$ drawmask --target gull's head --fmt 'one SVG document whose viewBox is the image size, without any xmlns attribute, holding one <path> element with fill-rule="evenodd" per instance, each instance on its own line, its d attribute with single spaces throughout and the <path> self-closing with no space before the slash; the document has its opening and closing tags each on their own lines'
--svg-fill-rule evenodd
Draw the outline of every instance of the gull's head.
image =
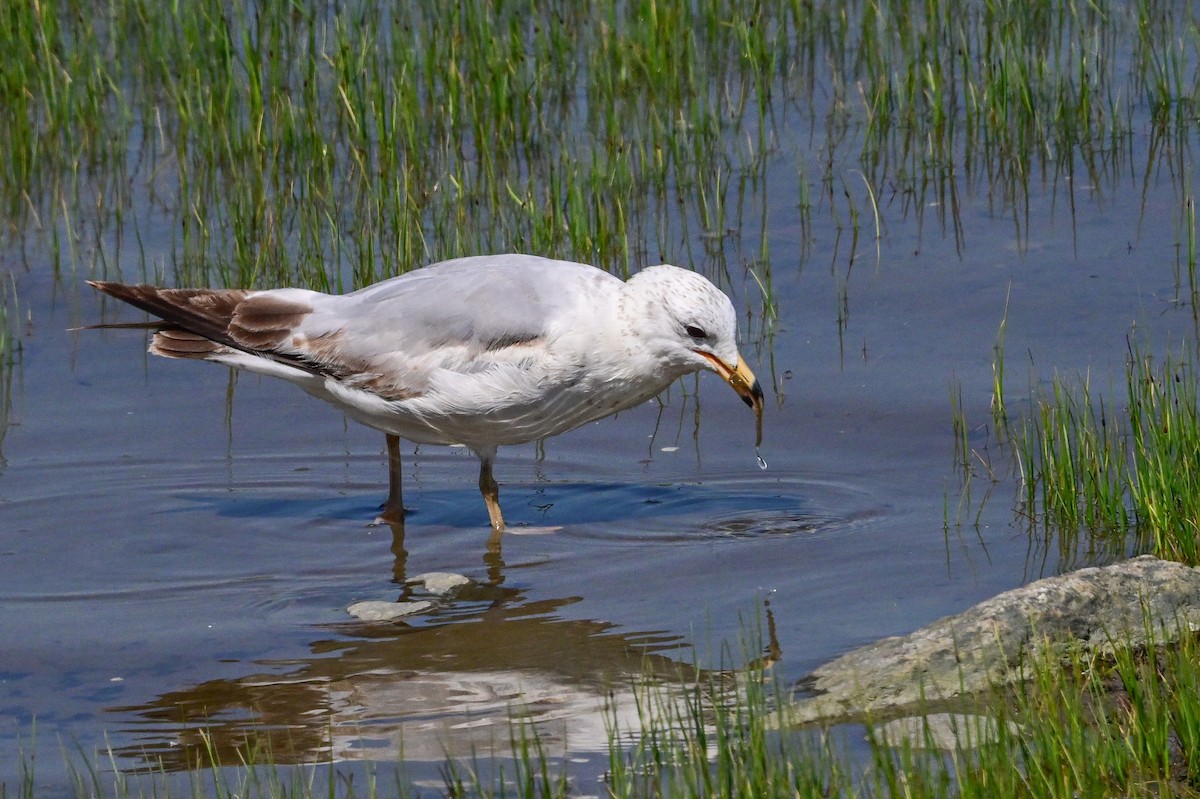
<svg viewBox="0 0 1200 799">
<path fill-rule="evenodd" d="M 763 394 L 760 384 L 739 354 L 736 343 L 736 313 L 729 298 L 708 280 L 692 271 L 669 265 L 660 265 L 643 269 L 628 280 L 621 298 L 621 314 L 628 329 L 637 337 L 639 346 L 669 372 L 671 378 L 702 369 L 714 371 L 730 384 L 761 420 Z"/>
</svg>

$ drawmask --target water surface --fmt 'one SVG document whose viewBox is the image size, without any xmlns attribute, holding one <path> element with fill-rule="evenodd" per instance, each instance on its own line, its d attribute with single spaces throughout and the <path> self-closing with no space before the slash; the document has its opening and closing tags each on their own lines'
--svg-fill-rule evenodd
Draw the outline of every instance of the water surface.
<svg viewBox="0 0 1200 799">
<path fill-rule="evenodd" d="M 706 670 L 739 665 L 742 641 L 769 616 L 779 652 L 774 669 L 785 685 L 852 647 L 915 628 L 1031 579 L 1122 554 L 1046 550 L 1013 507 L 1018 494 L 989 424 L 994 344 L 1006 307 L 1009 404 L 1019 412 L 1030 387 L 1056 373 L 1092 372 L 1096 384 L 1121 386 L 1130 337 L 1158 348 L 1195 337 L 1195 320 L 1177 285 L 1181 234 L 1178 177 L 1153 165 L 1148 127 L 1129 138 L 1129 168 L 1102 185 L 1074 185 L 1062 174 L 1033 177 L 1019 209 L 978 183 L 958 197 L 957 228 L 900 192 L 878 197 L 887 226 L 877 244 L 867 229 L 853 258 L 832 198 L 804 224 L 796 202 L 796 170 L 815 170 L 823 145 L 791 115 L 765 175 L 764 207 L 748 209 L 745 229 L 765 226 L 776 320 L 765 337 L 751 324 L 743 350 L 767 388 L 763 472 L 754 461 L 754 419 L 735 395 L 710 374 L 678 385 L 658 400 L 544 443 L 503 449 L 495 468 L 511 532 L 491 551 L 474 456 L 461 449 L 405 446 L 405 500 L 414 510 L 403 533 L 369 524 L 386 491 L 383 440 L 291 387 L 213 366 L 151 359 L 142 330 L 70 330 L 82 324 L 141 318 L 103 303 L 82 281 L 103 267 L 81 256 L 56 273 L 52 241 L 37 232 L 0 250 L 0 264 L 16 278 L 22 349 L 12 374 L 0 489 L 0 769 L 36 745 L 39 780 L 66 780 L 54 761 L 61 745 L 91 753 L 110 746 L 120 767 L 187 766 L 209 745 L 228 758 L 247 739 L 267 740 L 278 763 L 322 759 L 425 763 L 481 749 L 505 753 L 513 713 L 534 721 L 548 742 L 602 770 L 607 702 L 616 700 L 622 724 L 633 725 L 632 697 L 645 674 L 671 680 L 693 663 Z M 466 575 L 471 585 L 400 623 L 362 624 L 346 612 L 355 601 L 423 598 L 408 579 L 431 570 Z M 762 306 L 749 257 L 732 237 L 719 264 L 697 256 L 694 267 L 724 274 L 738 309 Z M 977 478 L 963 497 L 950 398 L 960 392 L 979 474 L 993 468 L 1000 484 Z M 146 262 L 171 262 L 173 222 L 140 206 Z M 673 261 L 703 250 L 694 233 L 671 242 Z M 834 171 L 851 187 L 861 180 L 849 165 Z"/>
</svg>

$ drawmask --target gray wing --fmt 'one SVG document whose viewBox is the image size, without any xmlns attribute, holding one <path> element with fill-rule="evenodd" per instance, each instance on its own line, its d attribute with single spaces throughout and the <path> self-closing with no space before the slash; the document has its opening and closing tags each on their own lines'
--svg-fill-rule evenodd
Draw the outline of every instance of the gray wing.
<svg viewBox="0 0 1200 799">
<path fill-rule="evenodd" d="M 295 288 L 253 292 L 237 290 L 173 289 L 94 282 L 96 288 L 162 318 L 166 323 L 154 339 L 153 352 L 169 357 L 214 360 L 299 382 L 316 374 L 394 401 L 423 395 L 439 372 L 466 374 L 488 370 L 499 364 L 528 363 L 529 352 L 546 346 L 562 327 L 586 316 L 620 287 L 621 281 L 591 266 L 521 255 L 464 258 L 432 265 L 345 295 L 329 295 Z"/>
<path fill-rule="evenodd" d="M 344 384 L 390 399 L 406 399 L 426 394 L 432 385 L 463 387 L 454 377 L 493 371 L 498 367 L 517 368 L 537 380 L 534 370 L 552 368 L 555 361 L 552 349 L 562 331 L 589 320 L 623 285 L 620 280 L 592 266 L 521 255 L 470 257 L 436 264 L 337 298 L 321 294 L 289 344 L 299 356 L 335 371 Z"/>
<path fill-rule="evenodd" d="M 449 354 L 458 349 L 473 355 L 543 339 L 559 324 L 570 323 L 572 317 L 589 314 L 596 301 L 617 290 L 622 281 L 592 266 L 525 255 L 467 257 L 436 264 L 368 287 L 337 299 L 330 309 L 334 318 L 315 316 L 312 322 L 342 329 L 358 343 L 375 351 L 404 352 L 413 356 L 437 352 Z"/>
</svg>

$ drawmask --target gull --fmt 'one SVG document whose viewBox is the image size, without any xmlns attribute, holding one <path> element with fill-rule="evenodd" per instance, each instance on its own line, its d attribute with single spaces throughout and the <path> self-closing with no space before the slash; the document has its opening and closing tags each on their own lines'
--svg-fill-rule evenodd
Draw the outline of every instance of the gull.
<svg viewBox="0 0 1200 799">
<path fill-rule="evenodd" d="M 594 266 L 521 254 L 464 257 L 430 265 L 339 296 L 298 288 L 261 290 L 180 288 L 88 280 L 92 287 L 158 317 L 149 352 L 169 358 L 204 360 L 287 381 L 340 409 L 347 416 L 386 435 L 390 489 L 378 521 L 403 522 L 400 438 L 421 444 L 466 445 L 480 460 L 479 485 L 494 532 L 505 528 L 492 466 L 499 446 L 545 439 L 645 402 L 685 375 L 706 369 L 720 375 L 755 412 L 759 441 L 764 400 L 762 388 L 736 347 L 736 314 L 728 297 L 700 274 L 668 264 L 647 267 L 624 281 Z"/>
</svg>

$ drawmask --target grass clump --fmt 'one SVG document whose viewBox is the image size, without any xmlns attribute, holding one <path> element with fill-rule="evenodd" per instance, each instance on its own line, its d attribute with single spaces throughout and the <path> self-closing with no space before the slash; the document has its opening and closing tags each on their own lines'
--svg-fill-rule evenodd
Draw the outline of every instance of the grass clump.
<svg viewBox="0 0 1200 799">
<path fill-rule="evenodd" d="M 994 722 L 984 743 L 967 751 L 955 750 L 935 758 L 905 746 L 896 751 L 888 781 L 895 784 L 923 786 L 910 795 L 973 797 L 1016 796 L 1045 797 L 1110 796 L 1200 796 L 1200 750 L 1195 749 L 1200 696 L 1197 692 L 1197 643 L 1190 631 L 1174 647 L 1118 648 L 1113 656 L 1103 658 L 1078 652 L 1062 662 L 1052 656 L 1027 665 L 1027 679 L 991 704 Z"/>
<path fill-rule="evenodd" d="M 1158 368 L 1147 357 L 1136 357 L 1128 372 L 1132 471 L 1134 476 L 1129 489 L 1136 517 L 1143 533 L 1152 537 L 1155 553 L 1191 564 L 1200 563 L 1200 409 L 1197 404 L 1197 378 L 1194 353 L 1185 349 L 1178 358 L 1167 357 Z"/>
<path fill-rule="evenodd" d="M 775 699 L 781 692 L 760 669 L 752 669 L 732 683 L 713 678 L 685 687 L 683 694 L 651 693 L 639 710 L 640 730 L 629 747 L 619 746 L 620 738 L 614 734 L 609 753 L 610 768 L 605 784 L 612 797 L 783 797 L 824 795 L 853 785 L 853 766 L 840 755 L 831 738 L 808 733 L 794 734 L 786 730 L 786 706 Z"/>
<path fill-rule="evenodd" d="M 1113 409 L 1093 397 L 1089 376 L 1077 383 L 1056 375 L 1048 388 L 1036 396 L 1029 416 L 1020 427 L 1015 439 L 1017 453 L 1021 467 L 1025 510 L 1030 516 L 1065 530 L 1085 528 L 1091 531 L 1115 530 L 1122 533 L 1129 522 L 1126 492 L 1132 474 L 1129 467 L 1125 436 L 1112 416 Z"/>
<path fill-rule="evenodd" d="M 1132 551 L 1145 551 L 1193 565 L 1200 563 L 1200 411 L 1198 403 L 1195 349 L 1184 347 L 1160 361 L 1132 350 L 1127 363 L 1123 395 L 1095 390 L 1089 376 L 1074 380 L 1055 375 L 1047 387 L 1033 390 L 1028 416 L 1006 428 L 1019 476 L 1021 510 L 1033 528 L 1056 534 L 1064 553 L 1074 549 L 1082 532 L 1096 555 L 1112 560 Z"/>
</svg>

